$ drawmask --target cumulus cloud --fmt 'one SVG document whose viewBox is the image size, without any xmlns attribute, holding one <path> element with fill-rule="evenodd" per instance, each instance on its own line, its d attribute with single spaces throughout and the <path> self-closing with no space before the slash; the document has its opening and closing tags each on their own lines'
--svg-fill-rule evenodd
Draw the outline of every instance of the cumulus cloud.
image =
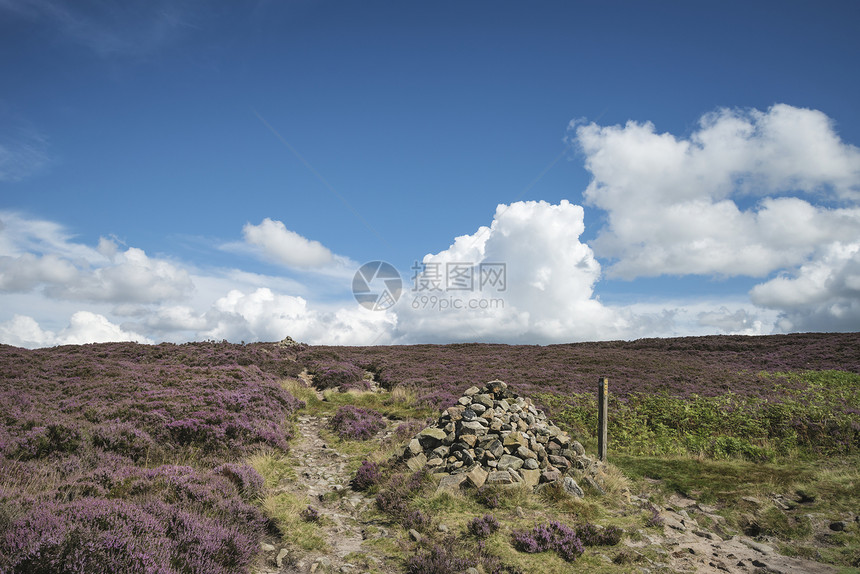
<svg viewBox="0 0 860 574">
<path fill-rule="evenodd" d="M 765 276 L 774 271 L 801 264 L 829 243 L 850 241 L 860 235 L 860 210 L 853 204 L 860 198 L 860 149 L 840 140 L 829 117 L 818 111 L 777 104 L 765 112 L 724 109 L 702 117 L 697 130 L 685 139 L 657 131 L 652 123 L 629 122 L 624 126 L 572 125 L 573 137 L 585 156 L 585 166 L 594 176 L 584 194 L 587 204 L 606 211 L 608 222 L 591 244 L 598 256 L 610 259 L 607 276 L 627 279 L 668 274 L 703 274 Z M 826 202 L 842 202 L 842 207 L 827 207 Z"/>
<path fill-rule="evenodd" d="M 259 225 L 246 224 L 243 229 L 243 236 L 247 243 L 260 249 L 265 258 L 289 267 L 308 268 L 314 268 L 326 266 L 334 262 L 335 258 L 331 251 L 325 247 L 318 241 L 310 240 L 293 231 L 287 229 L 285 225 L 280 221 L 265 218 Z"/>
<path fill-rule="evenodd" d="M 800 266 L 797 270 L 782 273 L 778 276 L 753 288 L 750 293 L 751 300 L 759 306 L 779 310 L 778 328 L 783 331 L 856 330 L 860 324 L 860 243 L 834 243 L 825 250 L 820 257 Z"/>
<path fill-rule="evenodd" d="M 404 341 L 433 339 L 442 340 L 478 340 L 540 342 L 604 338 L 616 335 L 628 325 L 623 318 L 593 297 L 595 284 L 600 277 L 601 269 L 590 247 L 578 240 L 584 229 L 584 213 L 582 207 L 563 200 L 558 204 L 530 201 L 498 206 L 490 226 L 480 228 L 475 234 L 458 237 L 448 250 L 423 257 L 424 271 L 416 277 L 412 287 L 397 306 L 400 336 Z M 505 277 L 504 289 L 499 289 L 491 274 L 503 265 Z M 468 288 L 461 288 L 466 280 Z"/>
<path fill-rule="evenodd" d="M 77 243 L 59 226 L 50 222 L 34 220 L 15 214 L 0 213 L 0 219 L 4 224 L 0 231 L 0 292 L 26 292 L 41 288 L 51 298 L 93 302 L 155 302 L 185 298 L 194 288 L 189 273 L 172 262 L 147 256 L 143 250 L 131 247 L 121 253 L 114 241 L 102 238 L 96 249 Z"/>
<path fill-rule="evenodd" d="M 249 293 L 234 289 L 214 303 L 206 318 L 215 324 L 206 334 L 208 338 L 233 340 L 279 340 L 288 335 L 305 342 L 319 344 L 365 344 L 384 343 L 390 340 L 389 333 L 396 324 L 396 318 L 392 313 L 371 311 L 355 306 L 341 307 L 329 312 L 317 309 L 311 309 L 304 298 L 274 293 L 269 288 L 259 288 Z"/>
<path fill-rule="evenodd" d="M 28 316 L 16 315 L 11 319 L 0 324 L 0 341 L 7 344 L 25 347 L 41 347 L 61 345 L 106 342 L 133 341 L 144 343 L 152 343 L 153 341 L 144 336 L 132 331 L 128 331 L 110 321 L 103 315 L 85 311 L 80 311 L 73 314 L 67 327 L 57 333 L 47 330 L 43 330 L 33 318 Z"/>
<path fill-rule="evenodd" d="M 697 314 L 698 324 L 707 327 L 714 327 L 721 333 L 730 334 L 757 335 L 762 334 L 764 325 L 757 315 L 746 309 L 737 309 L 733 311 L 722 305 L 718 310 L 701 312 Z"/>
</svg>

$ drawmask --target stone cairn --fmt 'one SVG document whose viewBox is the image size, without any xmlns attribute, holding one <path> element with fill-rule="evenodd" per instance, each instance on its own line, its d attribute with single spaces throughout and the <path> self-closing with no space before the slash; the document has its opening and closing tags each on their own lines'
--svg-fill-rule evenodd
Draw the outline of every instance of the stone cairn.
<svg viewBox="0 0 860 574">
<path fill-rule="evenodd" d="M 604 491 L 597 481 L 603 476 L 600 463 L 586 456 L 582 445 L 556 426 L 528 399 L 509 392 L 506 383 L 495 379 L 480 388 L 474 386 L 468 389 L 455 406 L 449 407 L 435 423 L 421 431 L 408 443 L 401 456 L 410 470 L 416 471 L 426 467 L 440 478 L 439 490 L 453 492 L 469 485 L 478 488 L 487 485 L 524 485 L 538 488 L 561 481 L 562 487 L 573 496 L 583 497 L 584 492 L 570 474 L 576 474 L 598 492 Z"/>
</svg>

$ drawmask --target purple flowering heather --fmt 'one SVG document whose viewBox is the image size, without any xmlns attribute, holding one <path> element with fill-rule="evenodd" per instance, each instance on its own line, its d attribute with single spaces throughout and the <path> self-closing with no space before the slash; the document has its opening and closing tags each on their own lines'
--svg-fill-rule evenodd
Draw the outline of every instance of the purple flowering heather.
<svg viewBox="0 0 860 574">
<path fill-rule="evenodd" d="M 302 405 L 281 386 L 280 377 L 301 371 L 292 351 L 272 345 L 237 345 L 204 343 L 147 346 L 127 342 L 27 350 L 0 345 L 0 475 L 0 572 L 66 572 L 221 573 L 248 572 L 269 523 L 257 506 L 248 503 L 260 494 L 264 482 L 257 472 L 237 461 L 262 445 L 286 450 L 289 438 L 286 421 Z M 178 459 L 193 461 L 191 467 L 163 463 Z"/>
<path fill-rule="evenodd" d="M 351 405 L 340 406 L 328 424 L 342 439 L 361 440 L 366 440 L 370 438 L 385 427 L 382 415 L 376 411 L 372 410 L 355 407 Z"/>
<path fill-rule="evenodd" d="M 581 555 L 584 550 L 582 542 L 578 537 L 575 530 L 559 522 L 552 521 L 546 524 L 538 525 L 527 531 L 513 531 L 512 536 L 512 541 L 515 548 L 520 551 L 530 553 L 538 553 L 552 550 L 557 552 L 564 560 L 571 562 Z"/>
</svg>

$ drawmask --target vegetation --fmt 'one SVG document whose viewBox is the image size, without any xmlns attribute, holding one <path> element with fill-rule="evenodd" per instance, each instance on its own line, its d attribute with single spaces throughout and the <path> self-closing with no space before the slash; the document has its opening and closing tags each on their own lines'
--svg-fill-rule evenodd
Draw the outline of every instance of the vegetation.
<svg viewBox="0 0 860 574">
<path fill-rule="evenodd" d="M 260 541 L 273 535 L 298 552 L 325 552 L 324 521 L 314 501 L 275 488 L 285 480 L 296 479 L 289 451 L 297 415 L 327 417 L 330 424 L 323 437 L 327 444 L 348 457 L 352 488 L 374 497 L 367 532 L 377 524 L 394 530 L 394 537 L 370 540 L 367 548 L 389 555 L 395 568 L 411 572 L 460 572 L 471 565 L 489 572 L 568 572 L 571 564 L 590 572 L 636 571 L 644 560 L 662 560 L 655 549 L 626 550 L 618 541 L 663 531 L 663 520 L 653 505 L 630 510 L 627 491 L 659 505 L 679 494 L 712 506 L 715 526 L 725 532 L 770 537 L 782 553 L 860 569 L 860 528 L 854 520 L 860 501 L 860 334 L 804 334 L 767 337 L 714 337 L 540 346 L 466 345 L 391 347 L 321 347 L 204 343 L 147 346 L 130 343 L 59 347 L 30 351 L 0 345 L 0 572 L 250 572 L 259 558 Z M 468 387 L 498 378 L 534 400 L 592 453 L 596 445 L 595 385 L 599 376 L 610 377 L 609 470 L 601 492 L 586 484 L 584 500 L 560 490 L 486 487 L 456 493 L 436 492 L 438 477 L 391 464 L 393 454 Z M 385 439 L 368 440 L 386 424 Z M 368 392 L 373 379 L 384 387 L 382 392 Z"/>
</svg>

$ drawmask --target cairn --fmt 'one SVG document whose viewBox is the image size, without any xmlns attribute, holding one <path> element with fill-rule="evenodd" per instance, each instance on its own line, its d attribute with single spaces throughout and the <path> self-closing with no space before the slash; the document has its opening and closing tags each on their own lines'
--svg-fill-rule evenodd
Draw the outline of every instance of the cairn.
<svg viewBox="0 0 860 574">
<path fill-rule="evenodd" d="M 440 478 L 439 490 L 455 491 L 470 485 L 477 488 L 487 485 L 524 485 L 537 488 L 560 481 L 565 490 L 575 496 L 583 497 L 585 493 L 570 474 L 576 474 L 598 491 L 603 492 L 596 479 L 603 475 L 600 463 L 586 456 L 582 445 L 556 426 L 529 400 L 509 391 L 506 382 L 494 380 L 479 388 L 474 386 L 466 390 L 455 406 L 447 408 L 436 422 L 418 433 L 406 446 L 401 457 L 412 471 L 426 467 Z"/>
</svg>

